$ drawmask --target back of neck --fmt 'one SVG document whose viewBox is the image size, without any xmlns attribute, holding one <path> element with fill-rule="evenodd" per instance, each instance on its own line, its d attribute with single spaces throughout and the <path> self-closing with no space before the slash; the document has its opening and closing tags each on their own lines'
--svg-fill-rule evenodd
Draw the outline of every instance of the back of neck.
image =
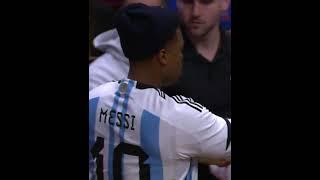
<svg viewBox="0 0 320 180">
<path fill-rule="evenodd" d="M 156 87 L 160 87 L 161 85 L 161 78 L 156 74 L 159 74 L 147 61 L 147 63 L 143 62 L 139 62 L 135 63 L 130 63 L 128 78 L 139 82 L 144 84 Z"/>
</svg>

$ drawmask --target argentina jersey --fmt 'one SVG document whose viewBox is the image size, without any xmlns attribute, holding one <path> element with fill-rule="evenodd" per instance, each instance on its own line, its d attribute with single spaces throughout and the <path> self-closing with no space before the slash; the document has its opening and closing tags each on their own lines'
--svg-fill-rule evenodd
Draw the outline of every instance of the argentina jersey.
<svg viewBox="0 0 320 180">
<path fill-rule="evenodd" d="M 128 79 L 125 79 L 120 81 L 107 83 L 92 90 L 89 94 L 89 179 L 94 180 L 183 180 L 197 180 L 197 161 L 204 161 L 210 163 L 218 163 L 230 161 L 231 142 L 230 125 L 230 121 L 214 115 L 205 108 L 191 99 L 180 96 L 170 97 L 157 88 L 153 87 Z"/>
</svg>

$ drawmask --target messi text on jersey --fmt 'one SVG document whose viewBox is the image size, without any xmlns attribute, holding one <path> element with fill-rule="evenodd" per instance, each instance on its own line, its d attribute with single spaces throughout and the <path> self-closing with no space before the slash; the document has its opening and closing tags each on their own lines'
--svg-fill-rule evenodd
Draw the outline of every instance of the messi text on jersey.
<svg viewBox="0 0 320 180">
<path fill-rule="evenodd" d="M 101 108 L 99 120 L 100 123 L 106 123 L 108 120 L 109 125 L 112 126 L 116 125 L 116 126 L 120 127 L 124 127 L 128 130 L 130 126 L 131 131 L 132 130 L 134 130 L 134 123 L 135 117 L 134 115 L 130 115 L 126 113 L 124 115 L 122 112 L 118 112 L 114 110 L 105 109 L 104 111 L 102 108 Z"/>
</svg>

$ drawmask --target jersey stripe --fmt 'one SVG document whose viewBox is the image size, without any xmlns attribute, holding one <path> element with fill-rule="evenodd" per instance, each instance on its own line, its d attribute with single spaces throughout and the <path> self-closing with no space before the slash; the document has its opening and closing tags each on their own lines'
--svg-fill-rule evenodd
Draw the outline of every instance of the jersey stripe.
<svg viewBox="0 0 320 180">
<path fill-rule="evenodd" d="M 190 166 L 186 177 L 185 180 L 192 180 L 192 171 L 193 165 L 192 167 L 192 162 L 190 159 Z"/>
<path fill-rule="evenodd" d="M 132 88 L 134 85 L 134 81 L 130 80 L 129 79 L 127 90 L 124 95 L 124 99 L 125 98 L 123 102 L 122 115 L 123 115 L 122 117 L 122 121 L 123 123 L 121 127 L 120 128 L 120 135 L 119 133 L 120 138 L 120 142 L 124 142 L 124 138 L 125 126 L 124 124 L 125 120 L 125 115 L 127 112 L 129 97 L 131 96 L 129 96 L 131 92 Z M 122 158 L 121 162 L 122 169 L 124 169 L 123 166 L 124 162 L 123 164 L 123 158 Z M 123 173 L 122 175 L 122 179 L 124 179 L 123 177 Z"/>
<path fill-rule="evenodd" d="M 150 157 L 143 163 L 151 165 L 150 166 L 150 179 L 155 180 L 163 180 L 163 170 L 161 157 L 160 152 L 159 136 L 160 126 L 160 119 L 158 116 L 154 115 L 149 112 L 145 110 L 144 110 L 142 114 L 141 121 L 141 132 L 140 130 L 141 145 L 142 147 L 148 155 Z"/>
<path fill-rule="evenodd" d="M 185 180 L 190 180 L 197 179 L 199 178 L 192 178 L 195 176 L 194 173 L 195 175 L 194 171 L 198 169 L 196 169 L 197 167 L 196 168 L 197 163 L 196 165 L 197 162 L 191 159 L 190 162 L 190 166 L 186 177 Z"/>
<path fill-rule="evenodd" d="M 188 103 L 198 107 L 198 108 L 202 109 L 203 107 L 195 102 L 194 103 L 193 99 L 189 98 L 184 98 L 180 95 L 178 95 L 182 100 L 183 101 L 187 101 Z"/>
<path fill-rule="evenodd" d="M 114 141 L 114 136 L 115 136 L 113 128 L 115 127 L 111 125 L 109 125 L 109 139 L 108 158 L 108 174 L 109 180 L 113 180 L 113 159 Z M 114 101 L 111 110 L 112 110 L 116 111 L 119 103 L 120 93 L 120 87 L 119 85 L 117 92 L 115 94 Z"/>
<path fill-rule="evenodd" d="M 90 154 L 90 150 L 93 145 L 95 141 L 94 137 L 95 135 L 94 131 L 95 131 L 96 114 L 97 106 L 97 105 L 99 101 L 99 97 L 97 97 L 90 100 L 89 101 L 89 178 L 91 179 L 95 179 L 96 177 L 96 172 L 94 172 L 95 168 L 95 160 L 94 162 L 91 152 Z"/>
<path fill-rule="evenodd" d="M 196 102 L 191 98 L 187 98 L 189 101 L 190 102 L 196 105 L 200 108 L 202 109 L 204 107 L 202 105 Z"/>
<path fill-rule="evenodd" d="M 131 80 L 129 80 L 128 85 L 127 91 L 125 92 L 124 97 L 125 98 L 123 103 L 122 114 L 123 114 L 122 119 L 123 117 L 122 122 L 125 122 L 125 116 L 124 116 L 127 112 L 129 97 L 130 94 L 133 86 L 134 86 L 134 82 Z M 124 140 L 124 138 L 125 126 L 121 126 L 120 129 L 120 141 L 123 142 Z"/>
<path fill-rule="evenodd" d="M 159 96 L 165 99 L 165 93 L 159 89 L 157 88 L 152 88 L 154 89 L 158 92 Z"/>
<path fill-rule="evenodd" d="M 173 97 L 177 97 L 178 100 L 183 101 L 183 98 L 182 100 L 181 96 L 178 95 Z"/>
<path fill-rule="evenodd" d="M 187 101 L 181 100 L 180 98 L 182 97 L 176 96 L 172 96 L 172 98 L 177 102 L 175 103 L 182 104 L 186 104 L 200 112 L 201 112 L 203 111 L 196 106 L 192 104 Z"/>
</svg>

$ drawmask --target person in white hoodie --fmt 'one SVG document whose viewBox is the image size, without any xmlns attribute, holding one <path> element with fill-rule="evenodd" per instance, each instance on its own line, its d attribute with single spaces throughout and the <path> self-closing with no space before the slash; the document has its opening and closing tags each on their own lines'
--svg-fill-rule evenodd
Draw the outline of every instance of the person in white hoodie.
<svg viewBox="0 0 320 180">
<path fill-rule="evenodd" d="M 123 53 L 120 43 L 120 39 L 117 31 L 115 28 L 100 34 L 94 39 L 93 43 L 95 48 L 99 49 L 101 51 L 105 53 L 99 57 L 92 62 L 89 66 L 89 91 L 96 87 L 111 81 L 121 79 L 127 77 L 129 70 L 129 61 Z M 139 2 L 151 6 L 157 6 L 166 4 L 164 0 L 124 0 L 122 6 L 125 6 L 129 4 Z"/>
<path fill-rule="evenodd" d="M 89 66 L 89 90 L 99 86 L 107 82 L 111 82 L 113 80 L 118 80 L 123 78 L 127 76 L 129 71 L 129 60 L 125 57 L 121 48 L 119 36 L 116 29 L 112 29 L 97 36 L 94 40 L 94 46 L 105 53 L 92 62 Z"/>
</svg>

